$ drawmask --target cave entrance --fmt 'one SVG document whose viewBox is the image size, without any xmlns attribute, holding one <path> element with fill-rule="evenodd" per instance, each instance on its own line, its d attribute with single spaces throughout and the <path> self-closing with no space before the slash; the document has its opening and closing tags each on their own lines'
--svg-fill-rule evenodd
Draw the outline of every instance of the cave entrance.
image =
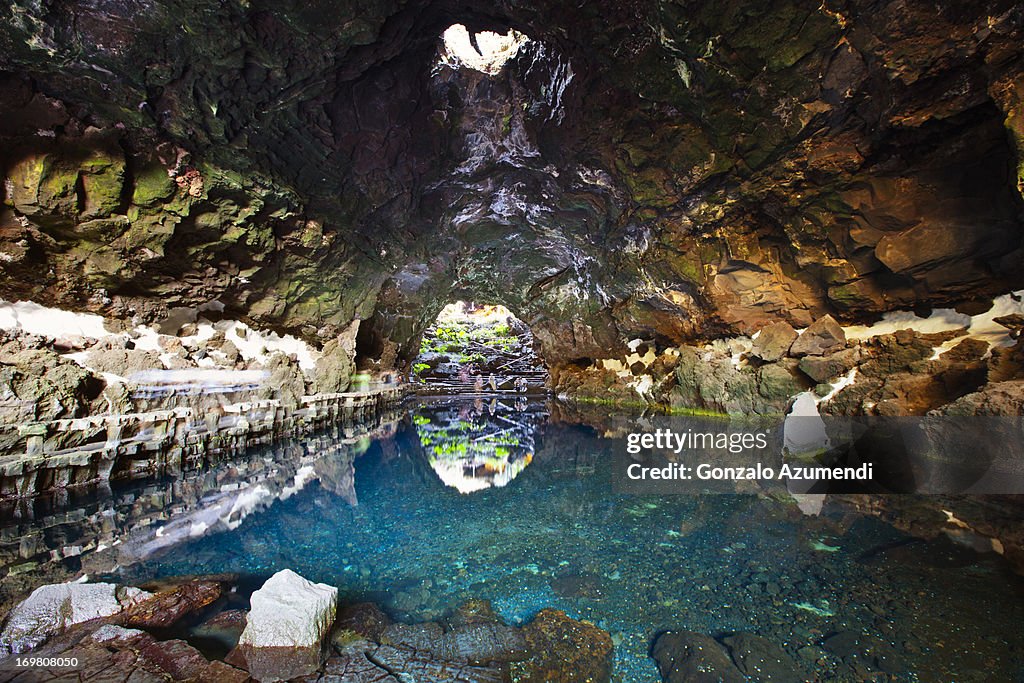
<svg viewBox="0 0 1024 683">
<path fill-rule="evenodd" d="M 410 376 L 417 393 L 429 395 L 524 395 L 545 393 L 548 374 L 545 365 L 536 352 L 534 339 L 527 325 L 502 306 L 459 301 L 445 307 L 423 335 L 418 356 L 413 362 Z"/>
</svg>

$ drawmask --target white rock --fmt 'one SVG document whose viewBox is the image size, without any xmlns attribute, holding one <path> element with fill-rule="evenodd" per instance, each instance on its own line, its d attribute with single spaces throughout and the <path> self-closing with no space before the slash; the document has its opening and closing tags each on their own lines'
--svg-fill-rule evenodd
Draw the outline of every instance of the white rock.
<svg viewBox="0 0 1024 683">
<path fill-rule="evenodd" d="M 329 632 L 335 618 L 338 592 L 337 588 L 308 581 L 291 570 L 285 569 L 273 575 L 251 598 L 251 609 L 247 617 L 246 626 L 239 640 L 239 647 L 244 655 L 251 675 L 259 681 L 286 680 L 311 673 L 320 666 L 322 643 Z"/>
<path fill-rule="evenodd" d="M 148 598 L 151 594 L 134 587 L 124 587 L 108 583 L 67 583 L 45 585 L 38 588 L 26 599 L 10 612 L 0 638 L 0 649 L 5 654 L 18 654 L 36 647 L 52 636 L 76 624 L 116 614 L 129 606 Z"/>
</svg>

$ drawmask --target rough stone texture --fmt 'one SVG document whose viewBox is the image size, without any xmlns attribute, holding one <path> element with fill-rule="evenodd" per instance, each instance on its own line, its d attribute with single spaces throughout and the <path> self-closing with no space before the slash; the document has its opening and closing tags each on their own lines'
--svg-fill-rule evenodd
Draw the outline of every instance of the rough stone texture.
<svg viewBox="0 0 1024 683">
<path fill-rule="evenodd" d="M 499 623 L 478 623 L 463 625 L 449 631 L 443 631 L 437 624 L 425 625 L 392 624 L 384 630 L 381 636 L 383 642 L 405 647 L 413 650 L 427 652 L 440 659 L 451 661 L 465 661 L 471 664 L 485 664 L 491 662 L 504 662 L 522 660 L 528 655 L 526 642 L 519 630 Z"/>
<path fill-rule="evenodd" d="M 0 635 L 0 656 L 22 653 L 39 645 L 51 637 L 77 624 L 115 614 L 150 597 L 148 593 L 132 587 L 123 587 L 107 583 L 72 583 L 40 586 L 29 597 L 10 612 Z"/>
<path fill-rule="evenodd" d="M 445 621 L 414 624 L 391 624 L 378 607 L 366 603 L 342 607 L 333 639 L 335 651 L 326 662 L 322 673 L 302 678 L 303 683 L 322 681 L 329 683 L 392 682 L 414 680 L 424 683 L 477 683 L 563 681 L 609 681 L 612 645 L 610 636 L 602 630 L 553 610 L 544 610 L 529 624 L 519 629 L 503 624 L 485 600 L 469 600 Z"/>
<path fill-rule="evenodd" d="M 610 635 L 605 631 L 591 624 L 572 619 L 560 611 L 548 608 L 540 611 L 531 622 L 521 629 L 531 656 L 524 661 L 516 662 L 512 665 L 513 678 L 521 683 L 538 683 L 555 680 L 571 683 L 603 683 L 611 680 L 613 645 Z"/>
<path fill-rule="evenodd" d="M 353 605 L 346 605 L 339 608 L 335 626 L 335 632 L 348 631 L 368 640 L 379 641 L 386 627 L 390 624 L 390 620 L 380 607 L 372 603 L 358 603 Z"/>
<path fill-rule="evenodd" d="M 872 338 L 861 344 L 856 381 L 838 394 L 823 408 L 825 413 L 850 415 L 921 415 L 955 400 L 982 387 L 987 380 L 987 366 L 981 357 L 988 345 L 984 341 L 966 339 L 936 359 L 932 359 L 936 339 L 908 330 Z M 839 371 L 850 359 L 845 359 L 834 367 Z"/>
<path fill-rule="evenodd" d="M 326 663 L 322 675 L 303 679 L 303 683 L 319 681 L 325 683 L 399 683 L 406 680 L 413 680 L 424 683 L 503 683 L 508 680 L 507 670 L 498 666 L 477 666 L 464 663 L 440 661 L 429 654 L 383 645 L 374 645 L 367 643 L 364 651 L 351 651 L 333 655 Z"/>
<path fill-rule="evenodd" d="M 784 364 L 770 364 L 757 368 L 749 366 L 737 367 L 731 357 L 711 351 L 683 347 L 675 371 L 677 385 L 672 391 L 670 399 L 673 407 L 697 409 L 740 415 L 782 415 L 791 397 L 803 389 L 799 380 Z"/>
<path fill-rule="evenodd" d="M 193 636 L 205 639 L 209 642 L 215 642 L 221 645 L 226 651 L 231 652 L 237 645 L 239 639 L 246 625 L 247 615 L 244 610 L 229 610 L 219 613 L 199 625 L 192 628 L 190 632 Z"/>
<path fill-rule="evenodd" d="M 982 390 L 967 394 L 948 404 L 929 413 L 953 416 L 982 415 L 1024 415 L 1024 380 L 991 383 L 985 386 Z"/>
<path fill-rule="evenodd" d="M 375 420 L 386 418 L 402 395 L 394 386 L 358 395 L 332 394 L 305 397 L 292 409 L 274 400 L 254 401 L 224 406 L 204 412 L 188 408 L 119 415 L 97 415 L 83 420 L 66 420 L 24 425 L 0 432 L 10 454 L 0 458 L 0 498 L 25 498 L 44 491 L 95 485 L 113 479 L 137 479 L 178 473 L 204 464 L 209 458 L 235 456 L 254 446 L 288 436 L 307 435 L 325 427 L 363 422 L 371 429 Z M 343 458 L 320 465 L 319 470 L 334 469 L 340 492 L 346 484 L 344 473 L 352 465 Z M 206 424 L 207 430 L 195 430 L 198 415 Z"/>
<path fill-rule="evenodd" d="M 304 375 L 296 359 L 281 352 L 274 352 L 265 363 L 264 368 L 268 374 L 264 383 L 256 393 L 258 397 L 267 399 L 275 398 L 284 406 L 293 408 L 298 406 L 302 403 L 302 399 L 306 394 L 306 387 Z"/>
<path fill-rule="evenodd" d="M 37 668 L 27 671 L 23 668 L 4 668 L 3 673 L 19 674 L 16 679 L 44 683 L 52 681 L 67 681 L 71 675 L 76 680 L 109 681 L 113 683 L 155 683 L 167 681 L 195 681 L 201 683 L 243 683 L 252 679 L 245 672 L 219 661 L 209 662 L 195 649 L 182 640 L 159 641 L 142 631 L 109 624 L 86 628 L 62 641 L 47 645 L 35 654 L 41 657 L 76 658 L 79 664 L 72 668 Z"/>
<path fill-rule="evenodd" d="M 31 341 L 10 340 L 0 345 L 0 423 L 16 425 L 41 420 L 81 417 L 90 413 L 93 403 L 99 399 L 103 390 L 103 382 L 90 371 L 46 348 L 30 348 Z"/>
<path fill-rule="evenodd" d="M 847 349 L 823 356 L 807 356 L 801 358 L 798 366 L 800 370 L 813 380 L 820 383 L 829 382 L 847 373 L 856 366 L 862 355 L 860 348 Z"/>
<path fill-rule="evenodd" d="M 601 357 L 639 336 L 666 345 L 754 331 L 780 319 L 800 328 L 829 312 L 842 320 L 863 319 L 885 310 L 976 301 L 1021 285 L 1021 189 L 1024 185 L 1020 7 L 1012 0 L 938 6 L 924 1 L 722 4 L 593 1 L 585 6 L 512 0 L 484 9 L 439 0 L 287 2 L 267 5 L 71 2 L 58 13 L 39 3 L 5 8 L 0 30 L 0 161 L 5 179 L 0 225 L 0 295 L 104 313 L 115 320 L 159 320 L 171 310 L 218 300 L 233 314 L 324 345 L 360 320 L 356 351 L 369 364 L 408 366 L 421 333 L 445 303 L 457 297 L 505 303 L 529 323 L 550 366 Z M 439 34 L 455 20 L 477 30 L 518 28 L 534 40 L 493 77 L 438 61 Z"/>
<path fill-rule="evenodd" d="M 768 325 L 761 329 L 759 335 L 753 344 L 752 355 L 768 362 L 777 361 L 787 355 L 793 342 L 797 339 L 798 335 L 791 325 L 785 322 L 779 322 Z"/>
<path fill-rule="evenodd" d="M 810 355 L 819 356 L 834 352 L 842 348 L 845 344 L 846 340 L 844 331 L 831 316 L 826 315 L 816 321 L 809 327 L 803 331 L 793 343 L 789 350 L 792 355 L 798 357 Z"/>
<path fill-rule="evenodd" d="M 261 681 L 285 680 L 311 673 L 320 666 L 322 659 L 322 645 L 334 621 L 337 603 L 337 589 L 328 585 L 312 583 L 286 568 L 273 575 L 251 598 L 251 609 L 248 615 L 245 629 L 240 637 L 238 647 L 252 676 Z"/>
<path fill-rule="evenodd" d="M 800 683 L 805 679 L 799 668 L 789 655 L 776 644 L 764 637 L 747 633 L 738 633 L 722 639 L 723 644 L 727 647 L 734 662 L 741 673 L 760 683 Z"/>
<path fill-rule="evenodd" d="M 324 393 L 333 393 L 346 391 L 349 387 L 351 377 L 355 369 L 354 360 L 355 353 L 354 339 L 347 341 L 343 336 L 324 344 L 321 358 L 316 362 L 316 381 L 317 391 Z"/>
<path fill-rule="evenodd" d="M 125 626 L 136 628 L 167 628 L 185 616 L 193 613 L 217 600 L 222 592 L 220 584 L 214 582 L 195 580 L 159 592 L 147 599 L 138 602 L 125 610 L 120 620 Z"/>
<path fill-rule="evenodd" d="M 109 373 L 130 379 L 135 374 L 146 370 L 163 369 L 164 365 L 161 360 L 159 354 L 149 351 L 109 348 L 105 349 L 93 348 L 88 353 L 85 364 L 99 372 Z"/>
<path fill-rule="evenodd" d="M 658 637 L 653 646 L 652 655 L 657 662 L 664 683 L 743 683 L 745 678 L 733 663 L 723 646 L 709 636 L 693 632 L 681 631 L 664 633 Z"/>
</svg>

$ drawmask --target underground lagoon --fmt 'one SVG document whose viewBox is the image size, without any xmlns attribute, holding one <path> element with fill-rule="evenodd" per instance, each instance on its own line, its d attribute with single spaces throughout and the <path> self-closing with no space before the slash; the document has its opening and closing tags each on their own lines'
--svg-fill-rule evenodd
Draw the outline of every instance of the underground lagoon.
<svg viewBox="0 0 1024 683">
<path fill-rule="evenodd" d="M 477 4 L 454 1 L 15 2 L 0 11 L 0 680 L 411 682 L 1019 681 L 1024 673 L 1024 59 L 1024 11 L 1011 0 L 954 3 L 773 0 Z"/>
</svg>

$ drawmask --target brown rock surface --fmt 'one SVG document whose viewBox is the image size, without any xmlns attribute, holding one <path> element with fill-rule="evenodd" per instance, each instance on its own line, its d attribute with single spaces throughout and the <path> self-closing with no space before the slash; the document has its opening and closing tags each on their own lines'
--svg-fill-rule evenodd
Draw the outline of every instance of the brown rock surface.
<svg viewBox="0 0 1024 683">
<path fill-rule="evenodd" d="M 556 680 L 568 683 L 601 683 L 610 681 L 611 674 L 613 645 L 609 634 L 596 626 L 569 618 L 565 613 L 552 609 L 544 609 L 539 612 L 531 622 L 521 629 L 531 656 L 527 661 L 513 663 L 513 677 L 521 683 L 537 683 Z"/>
<path fill-rule="evenodd" d="M 208 661 L 195 649 L 182 640 L 159 641 L 142 631 L 109 624 L 93 624 L 79 628 L 54 642 L 34 651 L 33 656 L 48 658 L 73 658 L 79 662 L 73 671 L 65 668 L 37 669 L 27 672 L 22 668 L 14 668 L 11 661 L 0 662 L 0 673 L 15 674 L 17 679 L 45 683 L 52 681 L 68 681 L 70 675 L 79 680 L 109 681 L 113 683 L 129 682 L 195 681 L 199 683 L 241 683 L 251 680 L 246 672 L 219 661 Z"/>
<path fill-rule="evenodd" d="M 763 327 L 753 345 L 752 355 L 768 362 L 777 361 L 789 353 L 790 348 L 799 335 L 787 322 L 778 322 Z"/>
<path fill-rule="evenodd" d="M 222 589 L 219 583 L 199 580 L 195 580 L 159 592 L 152 597 L 133 606 L 121 615 L 121 624 L 133 628 L 167 628 L 186 616 L 194 613 L 218 599 L 221 595 Z"/>
<path fill-rule="evenodd" d="M 826 315 L 816 321 L 803 331 L 790 347 L 790 353 L 794 356 L 798 357 L 810 355 L 819 356 L 834 352 L 844 347 L 846 343 L 845 333 L 836 321 L 830 315 Z"/>
</svg>

